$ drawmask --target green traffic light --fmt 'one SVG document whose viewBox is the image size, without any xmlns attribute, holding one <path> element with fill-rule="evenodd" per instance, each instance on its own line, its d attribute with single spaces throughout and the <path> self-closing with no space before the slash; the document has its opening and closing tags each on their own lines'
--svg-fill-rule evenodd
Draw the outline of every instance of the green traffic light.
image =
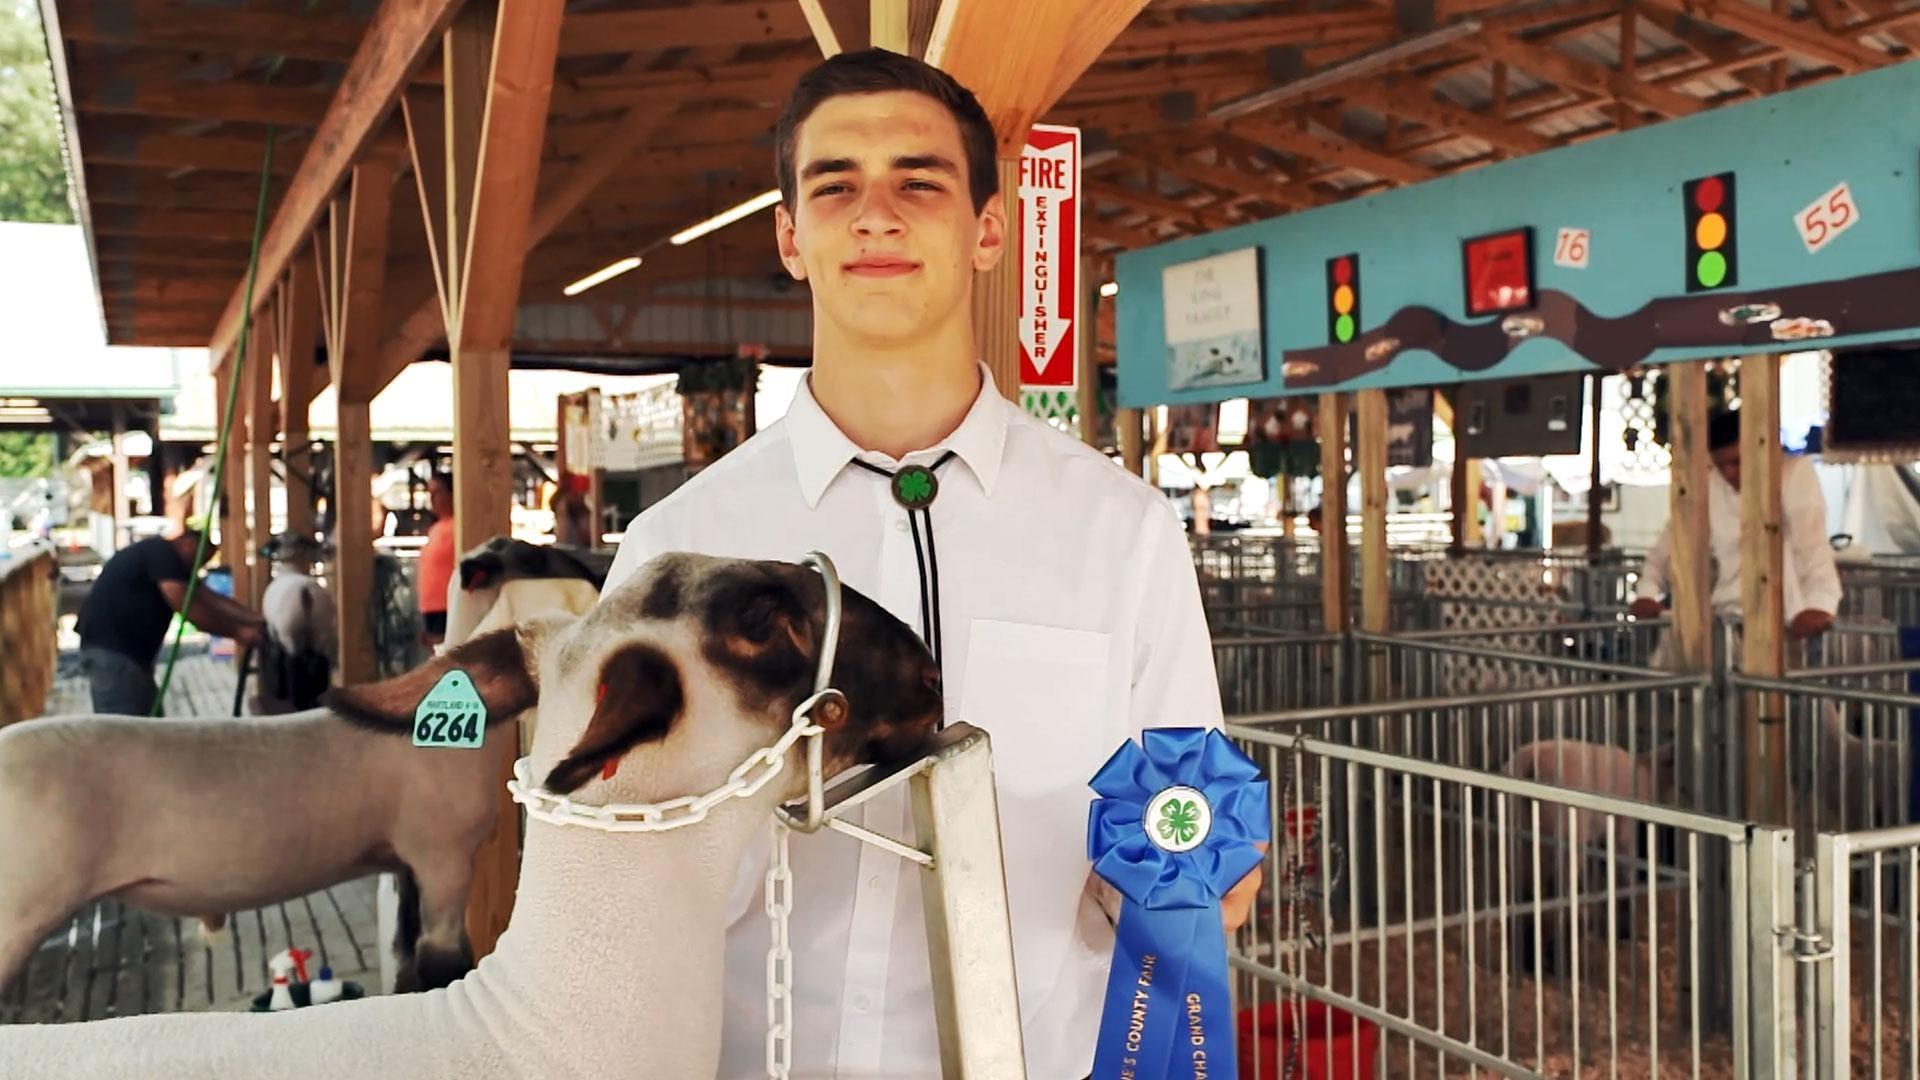
<svg viewBox="0 0 1920 1080">
<path fill-rule="evenodd" d="M 1726 278 L 1728 269 L 1727 260 L 1721 251 L 1708 251 L 1701 254 L 1696 267 L 1696 278 L 1703 287 L 1714 288 L 1722 284 Z"/>
<path fill-rule="evenodd" d="M 1336 318 L 1335 329 L 1335 336 L 1340 343 L 1346 343 L 1353 339 L 1355 331 L 1355 324 L 1352 315 L 1341 315 Z"/>
</svg>

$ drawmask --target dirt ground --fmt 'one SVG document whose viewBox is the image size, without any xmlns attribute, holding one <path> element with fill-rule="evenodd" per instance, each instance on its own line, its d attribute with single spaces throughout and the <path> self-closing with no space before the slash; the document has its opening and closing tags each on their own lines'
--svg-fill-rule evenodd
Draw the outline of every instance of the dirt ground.
<svg viewBox="0 0 1920 1080">
<path fill-rule="evenodd" d="M 1715 1023 L 1704 995 L 1696 1029 L 1692 996 L 1679 977 L 1689 943 L 1678 903 L 1660 905 L 1658 978 L 1650 980 L 1644 929 L 1637 940 L 1616 940 L 1614 966 L 1609 967 L 1605 928 L 1581 935 L 1577 1011 L 1574 980 L 1553 974 L 1540 981 L 1520 970 L 1510 949 L 1506 980 L 1501 977 L 1501 934 L 1494 918 L 1475 926 L 1416 932 L 1410 948 L 1404 931 L 1389 932 L 1384 948 L 1371 934 L 1355 948 L 1344 945 L 1306 955 L 1303 975 L 1311 982 L 1345 996 L 1357 980 L 1359 1001 L 1549 1077 L 1721 1078 L 1733 1076 L 1733 1049 L 1726 1027 Z M 1913 1025 L 1901 1021 L 1900 939 L 1891 929 L 1883 940 L 1881 993 L 1875 1010 L 1867 924 L 1856 921 L 1853 950 L 1853 1076 L 1890 1080 L 1901 1075 L 1901 1041 L 1912 1038 Z M 1400 1036 L 1382 1032 L 1378 1076 L 1411 1078 L 1487 1074 L 1464 1059 Z M 1271 988 L 1242 983 L 1242 1006 L 1274 1000 Z M 1875 1073 L 1870 1048 L 1876 1035 L 1881 1041 L 1882 1062 Z M 1609 1028 L 1609 984 L 1618 1010 L 1617 1026 Z M 1702 979 L 1730 979 L 1703 969 Z"/>
</svg>

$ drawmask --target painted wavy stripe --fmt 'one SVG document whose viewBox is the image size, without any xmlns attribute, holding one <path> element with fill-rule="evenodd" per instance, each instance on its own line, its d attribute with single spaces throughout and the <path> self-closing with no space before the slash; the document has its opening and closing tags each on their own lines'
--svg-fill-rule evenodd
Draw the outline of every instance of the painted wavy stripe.
<svg viewBox="0 0 1920 1080">
<path fill-rule="evenodd" d="M 1482 372 L 1500 365 L 1521 342 L 1537 336 L 1556 340 L 1598 368 L 1618 372 L 1643 362 L 1658 349 L 1726 347 L 1730 352 L 1776 343 L 1775 323 L 1812 337 L 1847 336 L 1920 329 L 1920 267 L 1778 289 L 1658 297 L 1630 314 L 1611 318 L 1595 314 L 1566 292 L 1544 289 L 1535 310 L 1466 324 L 1425 306 L 1408 306 L 1348 344 L 1287 351 L 1283 354 L 1284 386 L 1290 390 L 1334 385 L 1383 369 L 1402 353 L 1426 350 L 1460 372 Z"/>
</svg>

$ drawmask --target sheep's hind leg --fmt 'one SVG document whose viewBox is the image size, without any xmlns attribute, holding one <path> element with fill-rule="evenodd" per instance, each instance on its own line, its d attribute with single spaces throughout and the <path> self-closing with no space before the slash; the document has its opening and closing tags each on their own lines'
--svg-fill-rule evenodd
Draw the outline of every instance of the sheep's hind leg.
<svg viewBox="0 0 1920 1080">
<path fill-rule="evenodd" d="M 403 967 L 395 989 L 431 990 L 446 986 L 463 977 L 473 966 L 465 935 L 465 914 L 471 882 L 471 866 L 464 862 L 448 860 L 416 870 L 419 928 L 411 964 Z"/>
</svg>

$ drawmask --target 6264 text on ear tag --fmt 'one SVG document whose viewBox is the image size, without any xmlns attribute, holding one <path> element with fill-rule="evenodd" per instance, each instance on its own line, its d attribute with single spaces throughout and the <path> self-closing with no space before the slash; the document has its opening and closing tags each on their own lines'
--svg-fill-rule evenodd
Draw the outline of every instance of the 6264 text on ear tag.
<svg viewBox="0 0 1920 1080">
<path fill-rule="evenodd" d="M 470 677 L 459 668 L 447 672 L 438 680 L 416 708 L 413 726 L 413 745 L 418 747 L 479 748 L 483 745 L 487 710 Z"/>
</svg>

